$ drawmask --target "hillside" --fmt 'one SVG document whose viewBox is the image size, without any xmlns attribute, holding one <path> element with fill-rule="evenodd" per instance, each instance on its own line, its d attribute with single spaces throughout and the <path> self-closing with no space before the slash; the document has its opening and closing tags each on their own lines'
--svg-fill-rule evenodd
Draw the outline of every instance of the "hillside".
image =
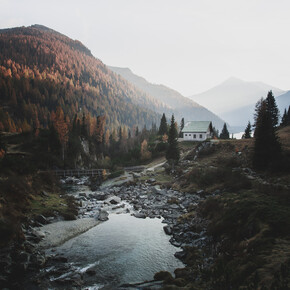
<svg viewBox="0 0 290 290">
<path fill-rule="evenodd" d="M 208 120 L 212 121 L 215 127 L 221 129 L 224 123 L 222 119 L 204 107 L 195 102 L 190 99 L 183 96 L 178 92 L 174 90 L 163 85 L 159 85 L 150 83 L 143 78 L 134 74 L 129 68 L 125 68 L 113 67 L 108 67 L 113 71 L 127 80 L 139 89 L 145 92 L 156 99 L 156 101 L 163 103 L 167 108 L 157 108 L 158 112 L 160 113 L 166 112 L 166 115 L 169 116 L 173 113 L 178 120 L 184 117 L 186 121 L 202 120 L 206 121 Z M 163 112 L 159 109 L 165 110 Z"/>
<path fill-rule="evenodd" d="M 46 128 L 50 121 L 52 112 L 60 105 L 66 115 L 71 121 L 76 114 L 81 115 L 90 113 L 92 117 L 105 114 L 107 127 L 115 128 L 121 125 L 132 127 L 137 125 L 150 127 L 153 122 L 158 123 L 161 117 L 153 111 L 157 108 L 161 111 L 162 105 L 149 97 L 122 78 L 109 70 L 100 60 L 93 57 L 89 49 L 80 42 L 69 38 L 44 26 L 36 25 L 32 26 L 0 30 L 0 130 L 11 131 L 24 131 L 28 128 Z"/>
<path fill-rule="evenodd" d="M 272 90 L 275 97 L 277 97 L 285 92 L 270 85 L 259 82 L 250 82 L 231 77 L 222 83 L 200 94 L 190 96 L 190 98 L 213 111 L 218 114 L 224 119 L 232 125 L 242 125 L 245 123 L 243 118 L 243 114 L 236 116 L 236 110 L 256 103 L 262 96 L 266 97 L 268 91 Z M 233 114 L 227 113 L 229 112 L 233 112 Z M 246 121 L 247 122 L 248 118 L 247 116 Z"/>
</svg>

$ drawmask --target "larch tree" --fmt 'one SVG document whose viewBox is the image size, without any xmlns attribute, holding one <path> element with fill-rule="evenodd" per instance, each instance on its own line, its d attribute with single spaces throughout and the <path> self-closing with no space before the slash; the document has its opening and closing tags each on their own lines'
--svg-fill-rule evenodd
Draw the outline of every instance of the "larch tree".
<svg viewBox="0 0 290 290">
<path fill-rule="evenodd" d="M 166 159 L 167 159 L 169 163 L 171 163 L 173 169 L 174 169 L 174 165 L 177 164 L 180 158 L 180 152 L 179 150 L 177 138 L 178 138 L 178 134 L 176 129 L 174 115 L 172 115 L 170 129 L 169 127 L 168 140 L 168 148 L 166 152 Z"/>
<path fill-rule="evenodd" d="M 55 114 L 55 118 L 53 121 L 53 125 L 58 135 L 59 139 L 62 149 L 62 158 L 64 162 L 64 158 L 65 148 L 68 141 L 68 137 L 69 130 L 67 122 L 66 124 L 64 113 L 61 107 L 58 107 Z"/>
</svg>

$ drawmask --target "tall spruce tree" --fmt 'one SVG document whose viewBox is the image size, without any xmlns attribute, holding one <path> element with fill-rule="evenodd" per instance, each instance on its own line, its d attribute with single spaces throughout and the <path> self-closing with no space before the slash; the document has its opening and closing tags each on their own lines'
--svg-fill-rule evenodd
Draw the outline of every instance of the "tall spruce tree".
<svg viewBox="0 0 290 290">
<path fill-rule="evenodd" d="M 229 139 L 229 131 L 228 131 L 226 123 L 225 122 L 222 130 L 222 131 L 220 135 L 220 139 Z"/>
<path fill-rule="evenodd" d="M 161 135 L 168 134 L 167 122 L 166 118 L 165 113 L 163 113 L 160 123 L 159 131 L 158 134 Z"/>
<path fill-rule="evenodd" d="M 275 128 L 278 126 L 279 118 L 279 110 L 276 103 L 275 99 L 271 90 L 270 90 L 267 95 L 266 102 L 267 106 L 267 110 L 269 113 L 271 120 L 273 128 Z"/>
<path fill-rule="evenodd" d="M 289 124 L 288 115 L 286 108 L 285 107 L 284 113 L 281 120 L 280 126 L 287 126 Z"/>
<path fill-rule="evenodd" d="M 251 126 L 252 128 L 250 121 L 249 121 L 245 130 L 243 137 L 244 138 L 246 139 L 251 138 L 251 133 L 252 131 Z"/>
<path fill-rule="evenodd" d="M 166 158 L 168 161 L 168 162 L 172 164 L 172 168 L 174 168 L 174 164 L 177 164 L 180 158 L 180 152 L 179 150 L 177 138 L 178 138 L 178 134 L 176 129 L 174 115 L 172 115 L 170 129 L 169 128 L 168 139 L 168 148 L 166 152 Z"/>
<path fill-rule="evenodd" d="M 179 137 L 182 138 L 183 136 L 182 130 L 183 130 L 185 123 L 184 122 L 184 118 L 181 119 L 180 130 Z"/>
<path fill-rule="evenodd" d="M 281 145 L 278 140 L 273 123 L 273 119 L 270 112 L 267 107 L 267 100 L 260 99 L 256 105 L 256 125 L 254 134 L 255 138 L 253 161 L 254 168 L 263 169 L 276 169 L 281 159 Z"/>
</svg>

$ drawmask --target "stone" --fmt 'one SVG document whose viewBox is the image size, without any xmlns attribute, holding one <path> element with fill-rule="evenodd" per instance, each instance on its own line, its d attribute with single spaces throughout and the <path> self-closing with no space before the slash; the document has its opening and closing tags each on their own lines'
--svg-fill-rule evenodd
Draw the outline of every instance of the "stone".
<svg viewBox="0 0 290 290">
<path fill-rule="evenodd" d="M 101 210 L 98 216 L 98 220 L 103 221 L 107 221 L 109 218 L 108 219 L 109 213 L 106 211 Z"/>
<path fill-rule="evenodd" d="M 111 203 L 109 204 L 115 205 L 121 202 L 121 198 L 116 196 L 112 196 L 112 197 L 107 198 L 106 202 Z"/>
<path fill-rule="evenodd" d="M 133 174 L 132 174 L 134 178 L 140 178 L 141 176 L 141 174 L 139 173 L 133 172 Z"/>
<path fill-rule="evenodd" d="M 147 216 L 143 213 L 134 213 L 133 216 L 137 218 L 141 218 L 145 219 L 146 217 Z"/>
<path fill-rule="evenodd" d="M 168 226 L 165 226 L 163 227 L 164 231 L 167 235 L 171 235 L 172 234 L 172 230 L 170 226 L 166 225 Z"/>
<path fill-rule="evenodd" d="M 161 190 L 159 186 L 153 186 L 152 188 L 152 192 L 155 194 L 160 194 L 161 192 Z"/>
<path fill-rule="evenodd" d="M 42 215 L 38 215 L 35 219 L 35 221 L 44 225 L 45 224 L 47 224 L 47 219 Z"/>
<path fill-rule="evenodd" d="M 90 276 L 92 276 L 96 275 L 96 271 L 92 269 L 88 269 L 88 271 L 87 269 L 85 273 Z"/>
</svg>

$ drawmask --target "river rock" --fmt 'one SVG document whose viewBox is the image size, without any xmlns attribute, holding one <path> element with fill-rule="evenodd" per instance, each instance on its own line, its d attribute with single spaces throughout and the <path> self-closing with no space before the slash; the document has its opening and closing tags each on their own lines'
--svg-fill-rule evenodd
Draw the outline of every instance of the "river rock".
<svg viewBox="0 0 290 290">
<path fill-rule="evenodd" d="M 137 218 L 141 218 L 145 219 L 146 217 L 147 216 L 143 213 L 134 213 L 133 216 L 135 216 Z"/>
<path fill-rule="evenodd" d="M 39 223 L 45 225 L 43 224 L 47 224 L 47 219 L 42 215 L 38 215 L 35 219 L 35 221 Z"/>
<path fill-rule="evenodd" d="M 165 233 L 168 235 L 171 235 L 172 234 L 172 230 L 170 226 L 164 226 L 163 228 Z"/>
<path fill-rule="evenodd" d="M 141 176 L 141 174 L 139 173 L 133 172 L 133 177 L 136 178 L 140 178 Z"/>
<path fill-rule="evenodd" d="M 92 269 L 88 269 L 88 271 L 87 269 L 85 273 L 90 276 L 92 276 L 96 275 L 96 271 Z"/>
<path fill-rule="evenodd" d="M 115 205 L 121 202 L 121 198 L 116 196 L 112 196 L 108 198 L 107 198 L 105 202 L 105 203 Z"/>
<path fill-rule="evenodd" d="M 109 218 L 108 219 L 109 213 L 106 211 L 101 210 L 99 213 L 98 218 L 98 220 L 103 221 L 107 221 Z"/>
<path fill-rule="evenodd" d="M 155 194 L 161 194 L 161 190 L 159 186 L 153 186 L 152 188 L 152 192 Z"/>
</svg>

